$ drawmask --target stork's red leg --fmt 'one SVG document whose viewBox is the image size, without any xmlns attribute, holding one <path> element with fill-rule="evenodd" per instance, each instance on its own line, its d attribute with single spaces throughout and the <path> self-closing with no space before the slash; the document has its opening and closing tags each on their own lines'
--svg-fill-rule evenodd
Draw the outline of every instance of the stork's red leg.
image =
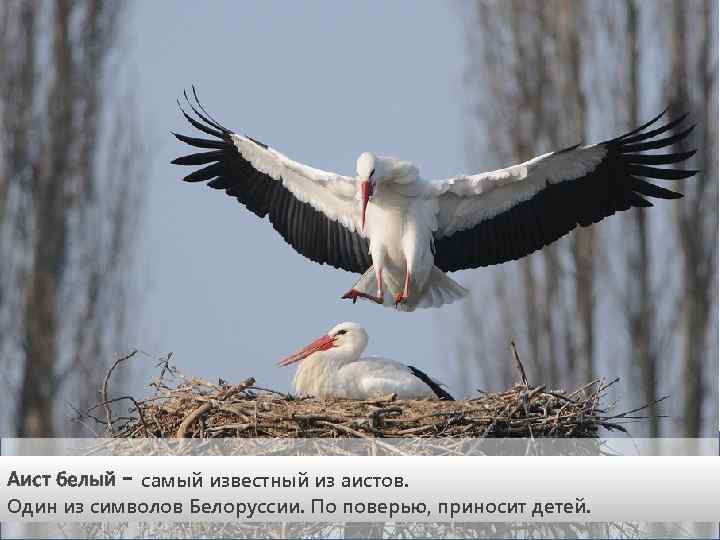
<svg viewBox="0 0 720 540">
<path fill-rule="evenodd" d="M 351 299 L 355 304 L 358 298 L 364 298 L 380 304 L 384 303 L 382 297 L 373 296 L 359 291 L 353 288 L 343 295 L 342 299 Z"/>
<path fill-rule="evenodd" d="M 343 295 L 342 299 L 351 299 L 355 304 L 358 298 L 364 298 L 372 301 L 381 305 L 384 303 L 383 293 L 382 278 L 381 274 L 383 270 L 378 270 L 376 273 L 376 279 L 378 287 L 378 295 L 376 296 L 370 295 L 366 293 L 361 292 L 353 288 L 349 291 Z"/>
<path fill-rule="evenodd" d="M 400 303 L 406 302 L 409 296 L 409 287 L 410 277 L 411 273 L 409 269 L 407 269 L 405 279 L 403 292 L 398 292 L 395 296 L 395 304 L 396 308 Z"/>
</svg>

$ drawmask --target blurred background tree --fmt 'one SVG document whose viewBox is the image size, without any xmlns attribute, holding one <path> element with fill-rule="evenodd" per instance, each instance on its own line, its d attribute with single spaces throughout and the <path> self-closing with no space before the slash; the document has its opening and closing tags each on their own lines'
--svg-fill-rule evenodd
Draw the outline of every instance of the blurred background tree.
<svg viewBox="0 0 720 540">
<path fill-rule="evenodd" d="M 282 321 L 256 310 L 263 288 L 232 288 L 246 295 L 240 305 L 226 293 L 245 252 L 221 248 L 216 231 L 247 227 L 247 250 L 272 248 L 275 266 L 284 266 L 286 255 L 272 231 L 222 198 L 200 197 L 185 191 L 170 161 L 178 150 L 166 130 L 185 125 L 169 99 L 187 83 L 201 82 L 212 91 L 212 107 L 233 125 L 264 129 L 301 158 L 315 151 L 329 168 L 342 168 L 368 140 L 412 159 L 427 156 L 433 165 L 455 175 L 457 139 L 444 148 L 417 128 L 418 114 L 435 125 L 451 117 L 452 98 L 429 110 L 425 103 L 439 91 L 454 92 L 454 70 L 442 71 L 460 56 L 453 23 L 465 26 L 467 170 L 488 170 L 577 143 L 603 140 L 636 126 L 669 105 L 671 117 L 688 110 L 698 125 L 688 146 L 700 149 L 691 164 L 702 173 L 675 186 L 687 195 L 680 201 L 662 202 L 650 211 L 635 210 L 574 233 L 526 259 L 464 274 L 474 297 L 462 307 L 462 321 L 449 332 L 447 320 L 461 316 L 454 305 L 438 314 L 401 317 L 373 311 L 378 350 L 434 361 L 425 354 L 434 341 L 429 330 L 415 344 L 403 340 L 404 331 L 426 330 L 441 319 L 439 335 L 456 343 L 456 360 L 438 354 L 436 373 L 462 395 L 505 388 L 515 380 L 508 343 L 514 338 L 532 381 L 568 388 L 595 376 L 622 376 L 621 398 L 624 409 L 670 393 L 660 412 L 672 419 L 638 423 L 634 435 L 716 434 L 718 369 L 717 316 L 717 0 L 608 2 L 577 0 L 488 0 L 418 7 L 418 24 L 431 33 L 404 24 L 408 4 L 385 5 L 378 37 L 371 43 L 344 42 L 331 50 L 325 46 L 337 29 L 362 19 L 377 22 L 377 7 L 360 4 L 285 7 L 304 24 L 277 22 L 275 11 L 259 3 L 178 4 L 172 12 L 155 4 L 143 4 L 143 15 L 130 16 L 131 3 L 94 0 L 7 0 L 0 3 L 0 379 L 0 433 L 32 436 L 78 433 L 70 406 L 84 408 L 98 401 L 97 390 L 112 356 L 135 346 L 154 347 L 156 339 L 206 377 L 262 375 L 271 385 L 288 381 L 262 364 L 237 365 L 236 355 L 273 356 L 291 345 L 294 335 L 276 336 L 270 351 L 252 346 L 279 325 L 298 326 L 295 310 L 287 310 Z M 140 275 L 133 266 L 143 214 L 155 236 L 142 251 L 162 276 L 162 294 L 130 319 L 129 306 Z M 218 39 L 234 47 L 237 31 L 249 42 L 262 40 L 265 25 L 283 23 L 260 57 L 242 59 L 260 76 L 249 85 L 246 72 L 217 61 Z M 384 88 L 355 85 L 342 95 L 322 81 L 328 68 L 345 80 L 354 76 L 365 65 L 388 83 Z M 287 258 L 288 267 L 313 281 L 306 290 L 344 285 L 343 278 Z M 302 319 L 303 331 L 329 323 L 327 314 L 346 310 L 327 295 Z M 128 91 L 129 38 L 143 47 L 134 66 L 146 83 L 140 95 Z M 309 83 L 290 97 L 281 63 Z M 325 137 L 340 113 L 346 114 L 343 137 Z M 247 280 L 271 279 L 265 266 L 246 267 Z M 144 317 L 149 326 L 140 340 L 128 340 L 129 333 Z M 274 108 L 238 106 L 238 88 L 249 103 L 272 101 Z M 237 321 L 253 316 L 252 336 L 239 332 Z M 157 134 L 152 153 L 144 157 L 142 140 Z M 443 84 L 422 85 L 429 68 Z M 157 177 L 155 192 L 142 183 L 146 173 Z M 329 27 L 322 18 L 329 14 L 344 23 Z M 198 363 L 198 350 L 213 361 Z M 450 20 L 436 32 L 441 14 Z M 441 130 L 458 132 L 449 121 Z M 441 370 L 456 370 L 455 380 Z M 141 201 L 154 206 L 145 214 Z M 440 63 L 431 54 L 443 50 Z"/>
<path fill-rule="evenodd" d="M 459 380 L 481 381 L 488 389 L 504 388 L 515 380 L 509 364 L 496 361 L 509 355 L 509 340 L 516 339 L 532 379 L 552 386 L 569 387 L 598 375 L 624 374 L 623 396 L 640 403 L 670 393 L 672 402 L 662 410 L 676 421 L 659 423 L 655 405 L 650 410 L 651 421 L 638 427 L 634 434 L 695 436 L 715 434 L 717 414 L 717 233 L 718 229 L 717 100 L 717 1 L 623 2 L 509 0 L 476 2 L 465 6 L 468 55 L 467 92 L 471 97 L 468 136 L 469 167 L 484 171 L 577 143 L 604 140 L 638 125 L 668 106 L 670 118 L 689 111 L 698 126 L 686 147 L 699 149 L 690 166 L 702 171 L 694 178 L 676 186 L 686 198 L 649 211 L 636 209 L 591 228 L 577 230 L 564 239 L 523 260 L 484 270 L 472 276 L 473 301 L 467 303 L 462 337 L 458 337 Z"/>
<path fill-rule="evenodd" d="M 25 0 L 0 2 L 0 142 L 0 346 L 4 391 L 1 423 L 3 432 L 36 437 L 77 433 L 80 426 L 67 420 L 70 405 L 81 408 L 98 401 L 99 383 L 114 352 L 123 346 L 128 312 L 129 277 L 127 272 L 135 246 L 137 222 L 140 215 L 141 145 L 130 99 L 119 90 L 122 56 L 117 54 L 124 17 L 124 2 L 54 0 L 48 1 Z"/>
</svg>

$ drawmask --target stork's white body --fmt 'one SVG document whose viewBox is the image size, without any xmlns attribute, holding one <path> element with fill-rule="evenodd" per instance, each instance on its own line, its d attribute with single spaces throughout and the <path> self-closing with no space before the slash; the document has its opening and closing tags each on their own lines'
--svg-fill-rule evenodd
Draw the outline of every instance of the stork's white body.
<svg viewBox="0 0 720 540">
<path fill-rule="evenodd" d="M 381 294 L 385 305 L 393 305 L 395 298 L 404 291 L 405 277 L 409 278 L 409 297 L 396 307 L 409 312 L 418 307 L 436 307 L 462 298 L 468 291 L 434 266 L 432 247 L 437 226 L 438 205 L 436 199 L 429 196 L 429 186 L 418 174 L 416 168 L 408 163 L 390 158 L 375 157 L 376 165 L 393 172 L 377 185 L 374 195 L 367 205 L 367 213 L 364 231 L 368 238 L 373 265 L 352 288 L 369 295 Z M 378 291 L 378 280 L 384 286 Z"/>
<path fill-rule="evenodd" d="M 379 357 L 360 357 L 368 344 L 368 336 L 364 328 L 356 323 L 345 322 L 337 325 L 326 334 L 317 339 L 307 346 L 280 362 L 281 367 L 300 362 L 293 383 L 295 393 L 300 396 L 310 396 L 322 399 L 335 398 L 362 400 L 394 394 L 400 399 L 453 399 L 439 383 L 418 369 L 393 360 Z"/>
<path fill-rule="evenodd" d="M 331 350 L 327 351 L 320 351 L 305 359 L 298 368 L 293 381 L 294 390 L 297 395 L 318 397 L 322 399 L 337 398 L 361 400 L 396 394 L 398 399 L 438 399 L 433 391 L 410 371 L 408 366 L 394 360 L 378 357 L 348 358 L 343 352 Z"/>
</svg>

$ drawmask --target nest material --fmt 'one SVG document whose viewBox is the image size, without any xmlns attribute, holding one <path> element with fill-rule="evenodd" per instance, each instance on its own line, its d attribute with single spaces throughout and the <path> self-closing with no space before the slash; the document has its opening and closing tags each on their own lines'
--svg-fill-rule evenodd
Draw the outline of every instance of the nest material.
<svg viewBox="0 0 720 540">
<path fill-rule="evenodd" d="M 622 424 L 634 411 L 611 415 L 603 404 L 608 390 L 618 379 L 607 382 L 601 379 L 594 380 L 570 393 L 527 384 L 522 368 L 524 382 L 502 393 L 482 393 L 476 398 L 459 401 L 397 400 L 394 395 L 367 401 L 343 400 L 324 401 L 312 398 L 299 398 L 255 386 L 255 380 L 250 378 L 234 386 L 220 380 L 217 384 L 187 376 L 165 362 L 160 376 L 151 384 L 155 389 L 154 395 L 144 400 L 132 399 L 131 417 L 111 419 L 108 408 L 108 420 L 113 436 L 125 438 L 153 437 L 168 438 L 262 438 L 266 437 L 295 438 L 383 437 L 402 438 L 451 437 L 474 438 L 497 437 L 598 437 L 600 429 L 627 432 Z"/>
</svg>

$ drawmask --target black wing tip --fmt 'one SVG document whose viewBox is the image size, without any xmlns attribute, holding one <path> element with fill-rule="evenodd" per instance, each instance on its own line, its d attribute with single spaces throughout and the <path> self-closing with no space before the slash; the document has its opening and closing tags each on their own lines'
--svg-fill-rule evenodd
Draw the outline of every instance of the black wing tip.
<svg viewBox="0 0 720 540">
<path fill-rule="evenodd" d="M 604 143 L 630 143 L 630 138 L 635 142 L 648 139 L 673 128 L 679 125 L 687 119 L 690 114 L 689 112 L 683 113 L 673 119 L 669 120 L 663 125 L 648 132 L 641 133 L 655 124 L 668 113 L 671 107 L 666 107 L 664 110 L 650 120 L 626 133 Z M 695 124 L 692 124 L 690 131 L 691 131 Z"/>
<path fill-rule="evenodd" d="M 182 105 L 180 98 L 175 99 L 180 111 L 190 124 L 197 129 L 218 138 L 227 140 L 233 132 L 215 120 L 207 111 L 200 101 L 197 92 L 195 85 L 191 85 L 193 97 L 197 107 L 192 102 L 188 93 L 187 89 L 183 89 L 182 94 L 186 103 L 190 108 L 195 117 L 189 114 Z"/>
<path fill-rule="evenodd" d="M 667 107 L 657 115 L 648 121 L 636 128 L 624 134 L 616 139 L 620 141 L 641 132 L 654 124 L 659 120 L 666 115 L 669 110 L 669 107 Z"/>
<path fill-rule="evenodd" d="M 689 111 L 682 113 L 672 122 L 678 122 L 678 123 L 683 121 L 689 117 L 690 113 Z"/>
<path fill-rule="evenodd" d="M 563 149 L 556 151 L 555 154 L 559 154 L 571 152 L 581 146 L 582 142 L 575 144 Z"/>
<path fill-rule="evenodd" d="M 186 89 L 183 89 L 183 95 L 187 103 L 197 118 L 194 118 L 187 113 L 183 107 L 179 98 L 176 101 L 179 109 L 188 122 L 196 128 L 201 131 L 229 142 L 234 133 L 216 120 L 207 111 L 200 101 L 198 95 L 196 87 L 192 83 L 191 88 L 193 98 L 200 110 L 193 105 Z M 244 137 L 264 149 L 269 149 L 268 145 L 252 137 L 245 135 Z M 174 136 L 180 140 L 187 143 L 179 134 L 173 133 Z"/>
<path fill-rule="evenodd" d="M 697 124 L 693 123 L 686 127 L 680 128 L 683 131 L 676 131 L 681 121 L 675 120 L 648 132 L 638 134 L 632 137 L 624 136 L 608 142 L 616 147 L 621 154 L 629 154 L 654 149 L 667 148 L 680 141 L 686 139 L 695 128 Z M 670 131 L 671 135 L 661 138 L 656 138 L 660 135 Z"/>
<path fill-rule="evenodd" d="M 676 118 L 667 122 L 666 125 L 680 126 L 690 118 L 690 114 L 691 113 L 687 112 L 680 115 Z M 695 128 L 697 126 L 697 122 L 693 122 L 691 118 L 691 123 L 687 125 L 687 127 L 683 129 L 688 133 L 692 132 Z"/>
<path fill-rule="evenodd" d="M 226 135 L 230 135 L 232 132 L 213 117 L 207 110 L 201 102 L 199 98 L 196 87 L 193 83 L 191 86 L 193 96 L 195 103 L 199 108 L 202 113 L 197 110 L 190 101 L 187 96 L 187 92 L 184 91 L 186 99 L 195 113 L 207 123 Z"/>
<path fill-rule="evenodd" d="M 411 373 L 417 377 L 430 387 L 430 388 L 440 400 L 449 401 L 455 401 L 454 397 L 446 391 L 436 382 L 425 373 L 419 369 L 411 365 L 406 366 L 410 369 Z"/>
<path fill-rule="evenodd" d="M 254 138 L 247 135 L 245 135 L 245 139 L 246 138 L 264 149 L 268 149 L 269 148 L 268 145 Z"/>
</svg>

